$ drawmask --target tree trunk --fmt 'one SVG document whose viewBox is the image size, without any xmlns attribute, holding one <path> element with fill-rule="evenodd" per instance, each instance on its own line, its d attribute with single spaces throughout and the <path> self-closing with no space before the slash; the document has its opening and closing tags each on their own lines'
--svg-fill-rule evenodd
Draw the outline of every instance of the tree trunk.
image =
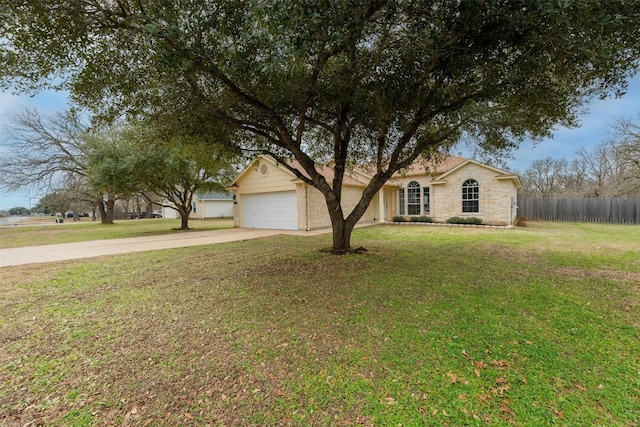
<svg viewBox="0 0 640 427">
<path fill-rule="evenodd" d="M 115 198 L 111 194 L 107 194 L 106 202 L 103 198 L 98 199 L 98 207 L 100 212 L 101 218 L 101 224 L 113 224 L 114 218 L 114 210 Z"/>
<path fill-rule="evenodd" d="M 191 204 L 187 204 L 189 205 L 177 205 L 177 210 L 180 215 L 181 219 L 181 225 L 180 230 L 188 230 L 188 223 L 190 214 L 192 210 L 191 208 Z"/>
<path fill-rule="evenodd" d="M 188 222 L 189 216 L 188 214 L 186 215 L 181 215 L 181 230 L 188 230 Z"/>
<path fill-rule="evenodd" d="M 353 229 L 353 225 L 349 226 L 346 220 L 342 218 L 334 218 L 332 215 L 333 242 L 332 253 L 340 255 L 348 253 L 351 249 L 351 236 Z"/>
<path fill-rule="evenodd" d="M 113 224 L 114 220 L 114 208 L 115 202 L 114 198 L 109 195 L 108 196 L 106 203 L 106 220 L 105 224 Z"/>
<path fill-rule="evenodd" d="M 344 218 L 342 208 L 338 199 L 330 196 L 327 200 L 327 204 L 332 225 L 333 235 L 332 253 L 340 255 L 350 252 L 351 248 L 351 235 L 356 221 L 350 221 Z"/>
<path fill-rule="evenodd" d="M 333 243 L 332 252 L 335 254 L 345 254 L 352 251 L 351 244 L 351 236 L 354 228 L 357 223 L 364 214 L 369 205 L 384 183 L 386 178 L 376 176 L 370 182 L 363 192 L 361 199 L 346 219 L 343 216 L 341 201 L 337 200 L 334 195 L 326 198 L 333 229 Z"/>
<path fill-rule="evenodd" d="M 97 207 L 100 213 L 100 215 L 101 223 L 105 223 L 106 218 L 106 214 L 105 203 L 103 198 L 97 198 L 96 201 Z"/>
</svg>

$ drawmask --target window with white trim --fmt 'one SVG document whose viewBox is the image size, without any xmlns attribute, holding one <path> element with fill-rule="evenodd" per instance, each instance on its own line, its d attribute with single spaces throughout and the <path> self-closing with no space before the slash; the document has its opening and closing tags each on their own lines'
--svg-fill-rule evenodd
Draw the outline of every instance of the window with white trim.
<svg viewBox="0 0 640 427">
<path fill-rule="evenodd" d="M 423 187 L 416 181 L 412 181 L 407 184 L 406 188 L 398 188 L 398 215 L 407 215 L 416 216 L 428 214 L 430 210 L 430 192 L 428 186 Z"/>
<path fill-rule="evenodd" d="M 479 213 L 479 185 L 477 181 L 473 179 L 468 179 L 463 183 L 462 188 L 462 213 Z"/>
<path fill-rule="evenodd" d="M 420 184 L 415 181 L 411 181 L 407 187 L 407 209 L 408 215 L 420 215 L 421 211 L 421 197 Z"/>
<path fill-rule="evenodd" d="M 430 212 L 430 190 L 428 186 L 423 188 L 423 213 L 426 214 Z"/>
</svg>

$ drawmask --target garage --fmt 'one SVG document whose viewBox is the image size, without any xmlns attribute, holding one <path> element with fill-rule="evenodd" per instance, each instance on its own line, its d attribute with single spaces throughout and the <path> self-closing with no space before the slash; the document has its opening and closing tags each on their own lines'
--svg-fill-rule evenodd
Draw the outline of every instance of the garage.
<svg viewBox="0 0 640 427">
<path fill-rule="evenodd" d="M 242 195 L 242 209 L 243 227 L 248 228 L 283 229 L 288 230 L 298 230 L 297 211 L 297 200 L 295 191 L 287 191 L 285 192 L 277 192 L 253 194 L 246 194 Z"/>
</svg>

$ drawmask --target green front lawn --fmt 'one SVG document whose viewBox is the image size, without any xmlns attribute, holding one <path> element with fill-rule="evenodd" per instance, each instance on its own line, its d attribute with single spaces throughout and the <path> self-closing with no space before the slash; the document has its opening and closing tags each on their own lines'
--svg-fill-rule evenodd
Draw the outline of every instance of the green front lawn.
<svg viewBox="0 0 640 427">
<path fill-rule="evenodd" d="M 174 230 L 180 227 L 180 219 L 160 219 L 126 220 L 116 221 L 112 224 L 101 224 L 99 221 L 95 222 L 88 218 L 84 218 L 79 222 L 74 223 L 71 219 L 65 219 L 65 223 L 57 224 L 50 220 L 48 225 L 17 225 L 0 227 L 0 248 L 8 248 L 52 244 L 120 238 L 137 237 L 185 232 L 185 231 Z M 186 232 L 212 230 L 232 227 L 234 222 L 230 219 L 207 219 L 203 220 L 189 219 L 189 226 L 192 230 Z"/>
<path fill-rule="evenodd" d="M 640 226 L 535 223 L 512 230 L 381 225 L 355 230 L 353 242 L 370 250 L 366 254 L 337 257 L 320 251 L 330 245 L 330 236 L 269 238 L 233 243 L 34 266 L 2 268 L 0 286 L 0 425 L 108 425 L 304 425 L 414 426 L 419 425 L 570 425 L 637 426 L 640 415 Z"/>
</svg>

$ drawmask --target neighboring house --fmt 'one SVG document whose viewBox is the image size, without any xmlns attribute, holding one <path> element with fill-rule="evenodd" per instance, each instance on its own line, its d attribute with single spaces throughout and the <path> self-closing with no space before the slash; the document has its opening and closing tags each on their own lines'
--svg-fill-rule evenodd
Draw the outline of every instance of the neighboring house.
<svg viewBox="0 0 640 427">
<path fill-rule="evenodd" d="M 210 218 L 231 218 L 234 216 L 233 203 L 233 197 L 231 193 L 209 192 L 211 193 L 197 194 L 192 204 L 192 211 L 189 218 L 203 219 Z"/>
<path fill-rule="evenodd" d="M 192 203 L 192 211 L 189 218 L 194 219 L 221 218 L 232 218 L 234 214 L 233 196 L 229 192 L 228 194 L 215 192 L 210 193 L 198 194 L 197 193 Z M 178 218 L 179 214 L 176 210 L 168 207 L 162 207 L 162 214 L 164 218 Z"/>
<path fill-rule="evenodd" d="M 442 162 L 428 167 L 418 161 L 402 173 L 398 173 L 386 183 L 374 198 L 360 221 L 391 221 L 394 216 L 430 216 L 434 221 L 443 222 L 452 217 L 478 217 L 486 224 L 499 225 L 512 225 L 516 217 L 517 190 L 521 185 L 517 175 L 468 159 L 448 155 Z M 332 226 L 324 198 L 318 190 L 304 183 L 285 167 L 269 156 L 260 156 L 235 178 L 228 188 L 234 192 L 234 227 L 300 230 L 308 230 Z M 342 199 L 343 211 L 348 214 L 360 199 L 362 192 L 371 178 L 364 167 L 359 167 L 344 176 Z M 333 168 L 319 165 L 318 170 L 331 185 L 333 177 Z"/>
</svg>

